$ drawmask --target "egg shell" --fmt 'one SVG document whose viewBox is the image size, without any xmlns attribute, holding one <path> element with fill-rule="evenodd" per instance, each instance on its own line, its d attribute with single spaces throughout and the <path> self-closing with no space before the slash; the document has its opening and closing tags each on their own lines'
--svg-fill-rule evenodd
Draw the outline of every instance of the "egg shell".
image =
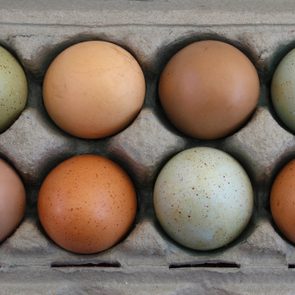
<svg viewBox="0 0 295 295">
<path fill-rule="evenodd" d="M 22 68 L 16 59 L 4 48 L 0 46 L 0 132 L 2 132 L 10 126 L 18 117 L 22 111 L 25 107 L 27 100 L 28 91 L 28 87 L 26 77 L 24 72 Z"/>
<path fill-rule="evenodd" d="M 275 71 L 272 79 L 271 88 L 271 92 L 272 102 L 275 110 L 277 114 L 284 124 L 294 132 L 295 132 L 295 49 L 293 49 L 283 58 L 277 67 Z"/>
<path fill-rule="evenodd" d="M 5 160 L 0 159 L 0 242 L 6 239 L 16 228 L 21 221 L 24 215 L 26 203 L 26 195 L 24 186 L 20 178 L 13 168 L 4 161 Z"/>
<path fill-rule="evenodd" d="M 173 157 L 164 167 L 161 171 L 156 181 L 154 189 L 154 206 L 157 218 L 164 229 L 170 237 L 182 245 L 197 250 L 211 250 L 224 246 L 232 241 L 241 233 L 248 223 L 251 217 L 253 209 L 253 192 L 251 182 L 245 171 L 237 161 L 229 155 L 219 150 L 205 147 L 199 147 L 186 150 Z"/>
<path fill-rule="evenodd" d="M 79 155 L 71 158 L 63 162 L 50 172 L 42 184 L 39 194 L 38 201 L 38 212 L 41 223 L 50 238 L 62 247 L 70 251 L 83 254 L 89 254 L 102 251 L 111 247 L 121 240 L 130 228 L 135 218 L 137 205 L 136 194 L 133 184 L 127 174 L 115 163 L 103 157 L 95 155 Z"/>
<path fill-rule="evenodd" d="M 223 42 L 211 40 L 206 40 L 192 43 L 175 54 L 170 60 L 164 69 L 161 75 L 159 85 L 159 94 L 161 103 L 165 112 L 172 123 L 181 131 L 190 136 L 202 139 L 217 139 L 228 135 L 232 133 L 245 123 L 254 110 L 257 104 L 259 96 L 259 78 L 256 69 L 249 59 L 239 50 L 233 46 Z"/>
<path fill-rule="evenodd" d="M 145 95 L 145 81 L 143 73 L 139 65 L 133 56 L 124 49 L 119 46 L 109 42 L 101 41 L 88 41 L 76 44 L 66 49 L 57 56 L 49 67 L 44 78 L 43 91 L 43 97 L 45 106 L 48 113 L 54 122 L 61 128 L 72 135 L 83 138 L 100 138 L 112 135 L 118 132 L 128 125 L 136 116 L 140 110 L 143 104 Z"/>
<path fill-rule="evenodd" d="M 292 160 L 282 169 L 276 177 L 272 186 L 270 200 L 270 204 L 272 216 L 276 224 L 285 237 L 287 237 L 291 242 L 295 243 L 295 160 Z"/>
</svg>

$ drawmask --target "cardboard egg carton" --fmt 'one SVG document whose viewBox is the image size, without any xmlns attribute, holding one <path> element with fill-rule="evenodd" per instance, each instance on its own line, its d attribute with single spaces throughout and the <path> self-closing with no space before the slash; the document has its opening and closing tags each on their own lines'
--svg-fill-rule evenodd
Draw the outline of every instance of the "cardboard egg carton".
<svg viewBox="0 0 295 295">
<path fill-rule="evenodd" d="M 167 0 L 153 1 L 47 1 L 1 1 L 0 2 L 0 43 L 16 55 L 25 69 L 29 83 L 29 97 L 27 107 L 15 123 L 6 131 L 0 135 L 0 154 L 15 166 L 26 184 L 28 204 L 25 218 L 13 235 L 0 245 L 0 294 L 182 294 L 294 294 L 295 247 L 284 239 L 277 230 L 272 221 L 269 208 L 269 190 L 274 177 L 283 164 L 295 155 L 295 137 L 280 122 L 272 110 L 269 89 L 272 74 L 278 62 L 295 44 L 295 4 L 291 1 L 224 1 Z M 229 245 L 219 250 L 208 252 L 192 251 L 178 245 L 165 234 L 156 220 L 152 202 L 153 185 L 157 174 L 171 156 L 182 150 L 195 146 L 211 146 L 227 151 L 242 163 L 251 178 L 255 193 L 255 207 L 251 221 L 240 237 Z M 55 56 L 65 48 L 80 41 L 95 39 L 115 42 L 130 51 L 139 62 L 145 73 L 147 91 L 143 109 L 133 123 L 126 129 L 114 136 L 99 140 L 83 140 L 68 135 L 55 126 L 45 111 L 42 101 L 42 80 L 47 67 Z M 229 42 L 245 52 L 257 68 L 261 83 L 261 93 L 258 108 L 245 126 L 227 138 L 215 141 L 203 141 L 186 137 L 172 126 L 163 113 L 157 93 L 157 83 L 162 69 L 171 56 L 187 44 L 201 39 L 215 39 Z M 93 255 L 79 255 L 68 252 L 55 245 L 44 233 L 37 218 L 36 205 L 38 190 L 43 179 L 54 166 L 70 156 L 84 153 L 95 153 L 107 156 L 120 164 L 131 176 L 137 188 L 139 209 L 134 227 L 123 241 L 109 250 Z"/>
</svg>

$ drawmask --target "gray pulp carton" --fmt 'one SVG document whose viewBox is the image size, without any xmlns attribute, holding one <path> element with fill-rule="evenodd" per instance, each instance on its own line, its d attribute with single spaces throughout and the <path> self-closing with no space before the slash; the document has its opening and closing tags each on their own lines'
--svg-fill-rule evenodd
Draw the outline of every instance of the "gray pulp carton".
<svg viewBox="0 0 295 295">
<path fill-rule="evenodd" d="M 273 71 L 281 57 L 295 45 L 295 3 L 291 1 L 219 1 L 215 0 L 203 1 L 184 0 L 132 1 L 34 1 L 0 0 L 0 43 L 16 54 L 26 71 L 30 86 L 28 106 L 16 122 L 6 131 L 0 135 L 0 154 L 12 163 L 24 179 L 27 190 L 28 206 L 25 218 L 15 233 L 0 245 L 0 294 L 206 294 L 294 294 L 295 247 L 286 241 L 278 232 L 271 219 L 269 207 L 269 191 L 273 178 L 281 166 L 295 155 L 295 137 L 282 126 L 273 111 L 270 102 L 269 87 Z M 224 149 L 238 159 L 248 171 L 255 189 L 255 210 L 250 224 L 240 237 L 225 248 L 211 252 L 191 251 L 176 244 L 163 232 L 155 218 L 152 203 L 152 190 L 155 177 L 167 160 L 177 152 L 189 147 L 202 145 Z M 144 107 L 134 122 L 126 129 L 114 136 L 101 140 L 83 140 L 69 136 L 55 126 L 46 113 L 42 101 L 42 79 L 51 60 L 66 47 L 77 42 L 92 39 L 108 40 L 121 45 L 133 53 L 143 68 L 147 84 L 147 92 Z M 177 50 L 193 41 L 210 38 L 227 41 L 244 51 L 254 63 L 260 75 L 261 93 L 258 107 L 248 123 L 233 135 L 218 141 L 202 141 L 189 138 L 179 132 L 169 123 L 160 106 L 157 94 L 157 84 L 160 72 L 167 61 Z M 108 156 L 118 162 L 129 172 L 137 187 L 139 202 L 139 209 L 134 227 L 123 241 L 111 249 L 95 255 L 78 255 L 67 252 L 55 245 L 44 233 L 38 221 L 36 209 L 37 192 L 44 177 L 57 163 L 70 156 L 81 153 L 96 153 Z"/>
</svg>

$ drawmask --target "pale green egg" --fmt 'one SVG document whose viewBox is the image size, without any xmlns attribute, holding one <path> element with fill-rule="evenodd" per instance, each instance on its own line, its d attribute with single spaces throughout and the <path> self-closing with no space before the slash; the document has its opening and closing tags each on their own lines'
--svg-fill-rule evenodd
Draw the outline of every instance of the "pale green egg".
<svg viewBox="0 0 295 295">
<path fill-rule="evenodd" d="M 241 165 L 232 157 L 226 153 L 216 149 L 204 147 L 199 147 L 186 150 L 176 155 L 167 163 L 161 171 L 156 181 L 154 189 L 154 206 L 156 215 L 162 227 L 171 238 L 181 244 L 187 247 L 198 250 L 210 250 L 219 248 L 231 242 L 238 237 L 247 225 L 252 215 L 254 199 L 252 186 L 249 177 Z"/>
<path fill-rule="evenodd" d="M 27 80 L 24 71 L 21 66 L 15 58 L 4 48 L 0 46 L 0 132 L 2 132 L 10 126 L 18 117 L 22 111 L 25 107 L 27 101 L 28 89 Z"/>
<path fill-rule="evenodd" d="M 293 49 L 283 58 L 277 67 L 272 78 L 271 91 L 272 102 L 275 110 L 277 114 L 283 123 L 295 133 L 295 49 Z"/>
</svg>

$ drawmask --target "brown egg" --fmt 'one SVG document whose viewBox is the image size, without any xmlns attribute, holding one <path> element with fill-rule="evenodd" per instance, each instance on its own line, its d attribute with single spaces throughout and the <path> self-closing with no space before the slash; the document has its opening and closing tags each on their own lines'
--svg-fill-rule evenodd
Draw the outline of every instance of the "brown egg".
<svg viewBox="0 0 295 295">
<path fill-rule="evenodd" d="M 24 215 L 26 203 L 26 195 L 24 186 L 20 178 L 11 166 L 1 159 L 0 160 L 0 243 L 11 234 L 16 228 L 21 221 Z"/>
<path fill-rule="evenodd" d="M 95 155 L 79 155 L 71 158 L 63 162 L 50 172 L 44 181 L 39 192 L 38 205 L 38 212 L 41 223 L 50 238 L 63 248 L 76 253 L 87 254 L 99 252 L 111 247 L 121 240 L 130 228 L 135 218 L 137 205 L 136 194 L 133 184 L 127 174 L 115 163 L 103 157 Z"/>
<path fill-rule="evenodd" d="M 84 138 L 100 138 L 109 136 L 121 130 L 125 127 L 133 120 L 140 110 L 144 102 L 145 90 L 145 81 L 143 73 L 139 65 L 135 59 L 131 54 L 121 47 L 109 42 L 99 41 L 89 41 L 76 44 L 68 48 L 58 55 L 49 67 L 46 73 L 43 86 L 43 96 L 46 109 L 53 121 L 61 128 L 72 135 Z"/>
<path fill-rule="evenodd" d="M 257 104 L 259 96 L 259 79 L 255 68 L 248 58 L 240 51 L 236 48 L 226 43 L 218 41 L 209 40 L 192 43 L 175 54 L 166 66 L 160 77 L 159 89 L 160 101 L 168 117 L 177 128 L 186 134 L 190 136 L 202 139 L 217 139 L 228 135 L 232 133 L 244 123 L 254 110 Z"/>
<path fill-rule="evenodd" d="M 275 180 L 272 186 L 270 200 L 271 211 L 274 221 L 279 229 L 291 242 L 295 243 L 295 160 L 292 160 L 280 171 Z"/>
</svg>

